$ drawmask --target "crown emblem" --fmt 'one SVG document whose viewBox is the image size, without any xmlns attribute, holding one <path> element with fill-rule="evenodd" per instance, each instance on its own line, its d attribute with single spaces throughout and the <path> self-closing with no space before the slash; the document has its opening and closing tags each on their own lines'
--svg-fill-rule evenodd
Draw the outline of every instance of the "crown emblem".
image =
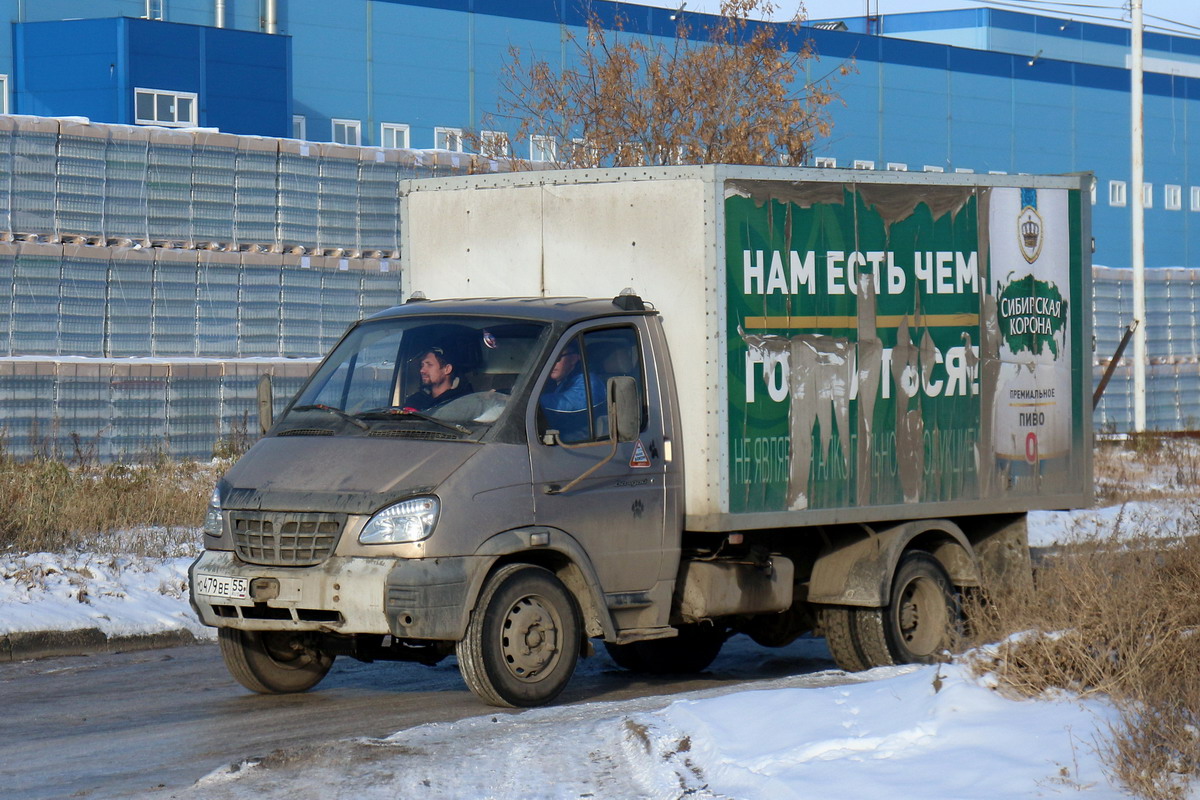
<svg viewBox="0 0 1200 800">
<path fill-rule="evenodd" d="M 1039 224 L 1034 219 L 1027 219 L 1021 226 L 1021 234 L 1025 247 L 1031 249 L 1036 248 L 1041 229 Z"/>
<path fill-rule="evenodd" d="M 1029 264 L 1035 262 L 1040 254 L 1043 242 L 1043 221 L 1038 212 L 1033 206 L 1025 205 L 1020 212 L 1017 219 L 1018 245 L 1022 255 Z"/>
</svg>

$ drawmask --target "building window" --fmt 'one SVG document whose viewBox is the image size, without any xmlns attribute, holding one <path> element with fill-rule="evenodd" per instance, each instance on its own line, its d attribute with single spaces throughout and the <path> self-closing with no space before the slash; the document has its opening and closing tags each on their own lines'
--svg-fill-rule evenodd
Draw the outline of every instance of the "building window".
<svg viewBox="0 0 1200 800">
<path fill-rule="evenodd" d="M 1149 183 L 1144 183 L 1142 187 L 1142 203 L 1144 208 L 1153 208 L 1153 184 Z"/>
<path fill-rule="evenodd" d="M 1194 212 L 1200 211 L 1200 186 L 1190 187 L 1190 210 Z"/>
<path fill-rule="evenodd" d="M 145 0 L 145 13 L 143 18 L 151 20 L 161 21 L 165 19 L 165 10 L 166 0 Z"/>
<path fill-rule="evenodd" d="M 361 144 L 361 124 L 359 120 L 343 119 L 335 118 L 331 120 L 332 126 L 332 141 L 339 144 L 350 145 L 356 146 Z"/>
<path fill-rule="evenodd" d="M 556 160 L 556 147 L 554 138 L 550 136 L 539 135 L 535 135 L 530 137 L 530 160 L 536 162 L 547 162 Z M 624 149 L 625 145 L 621 147 Z"/>
<path fill-rule="evenodd" d="M 814 166 L 818 168 L 837 168 L 837 162 L 836 158 L 828 157 L 816 157 L 814 160 Z"/>
<path fill-rule="evenodd" d="M 10 114 L 9 86 L 8 74 L 0 74 L 0 114 Z"/>
<path fill-rule="evenodd" d="M 942 173 L 945 171 L 944 167 L 936 165 L 923 165 L 923 172 L 938 173 Z"/>
<path fill-rule="evenodd" d="M 381 128 L 380 143 L 383 148 L 410 148 L 410 130 L 409 125 L 396 123 L 382 123 Z"/>
<path fill-rule="evenodd" d="M 484 130 L 480 132 L 479 141 L 481 154 L 495 158 L 505 158 L 511 155 L 509 138 L 507 134 L 499 131 Z"/>
<path fill-rule="evenodd" d="M 440 127 L 434 127 L 434 148 L 437 149 L 459 152 L 463 152 L 463 134 L 462 129 L 458 128 Z"/>
<path fill-rule="evenodd" d="M 588 144 L 584 138 L 576 137 L 571 139 L 569 143 L 565 145 L 562 155 L 562 160 L 580 167 L 585 166 L 597 166 L 601 160 L 598 152 L 595 147 Z"/>
<path fill-rule="evenodd" d="M 962 174 L 974 174 L 974 169 L 970 168 L 955 168 L 955 173 Z"/>
<path fill-rule="evenodd" d="M 1122 207 L 1126 205 L 1126 183 L 1123 181 L 1109 181 L 1109 205 L 1112 206 Z"/>
<path fill-rule="evenodd" d="M 135 88 L 135 122 L 139 124 L 175 127 L 193 127 L 197 125 L 197 113 L 198 97 L 197 93 L 139 88 Z"/>
<path fill-rule="evenodd" d="M 300 140 L 307 140 L 306 129 L 306 117 L 303 115 L 292 115 L 292 138 Z"/>
<path fill-rule="evenodd" d="M 875 162 L 870 160 L 854 160 L 852 165 L 854 169 L 869 170 L 873 170 L 875 167 Z"/>
<path fill-rule="evenodd" d="M 620 163 L 626 166 L 635 166 L 646 165 L 646 147 L 642 142 L 632 141 L 619 143 L 617 157 Z M 551 161 L 555 160 L 554 155 L 556 148 L 554 141 L 548 137 L 539 137 L 546 140 L 545 144 L 549 149 L 549 157 L 543 160 Z M 535 145 L 531 142 L 531 151 Z"/>
<path fill-rule="evenodd" d="M 1006 175 L 1009 174 L 1005 171 L 988 170 L 988 174 L 995 175 Z"/>
<path fill-rule="evenodd" d="M 1090 183 L 1090 201 L 1093 206 L 1097 203 L 1097 193 L 1098 180 L 1093 176 Z"/>
<path fill-rule="evenodd" d="M 1182 193 L 1181 186 L 1177 185 L 1164 185 L 1164 208 L 1168 210 L 1180 210 Z"/>
<path fill-rule="evenodd" d="M 886 167 L 887 171 L 895 171 L 904 172 L 908 171 L 908 167 L 906 163 L 894 162 L 887 162 Z"/>
</svg>

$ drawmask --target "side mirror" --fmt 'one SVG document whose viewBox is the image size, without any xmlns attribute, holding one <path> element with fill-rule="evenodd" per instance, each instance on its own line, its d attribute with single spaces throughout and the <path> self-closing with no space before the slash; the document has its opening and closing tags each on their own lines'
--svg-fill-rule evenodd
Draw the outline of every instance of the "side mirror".
<svg viewBox="0 0 1200 800">
<path fill-rule="evenodd" d="M 616 376 L 608 379 L 607 386 L 607 407 L 610 430 L 616 434 L 617 441 L 624 442 L 636 441 L 640 432 L 641 414 L 641 404 L 635 379 L 628 376 Z"/>
<path fill-rule="evenodd" d="M 273 388 L 270 374 L 264 374 L 260 377 L 257 387 L 257 402 L 260 433 L 265 434 L 273 423 Z"/>
</svg>

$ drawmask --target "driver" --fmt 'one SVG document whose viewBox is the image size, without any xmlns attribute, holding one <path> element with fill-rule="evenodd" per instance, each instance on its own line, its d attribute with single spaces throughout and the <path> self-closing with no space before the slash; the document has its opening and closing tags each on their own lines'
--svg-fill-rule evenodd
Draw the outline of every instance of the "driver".
<svg viewBox="0 0 1200 800">
<path fill-rule="evenodd" d="M 401 406 L 406 410 L 425 411 L 472 393 L 470 383 L 455 375 L 455 367 L 452 361 L 441 347 L 430 347 L 421 354 L 419 372 L 421 384 L 421 389 L 407 397 Z"/>
</svg>

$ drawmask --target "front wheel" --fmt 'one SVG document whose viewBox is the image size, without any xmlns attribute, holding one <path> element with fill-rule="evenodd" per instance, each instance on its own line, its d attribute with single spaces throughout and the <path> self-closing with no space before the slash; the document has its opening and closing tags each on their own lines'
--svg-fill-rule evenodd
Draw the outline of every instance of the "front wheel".
<svg viewBox="0 0 1200 800">
<path fill-rule="evenodd" d="M 313 635 L 305 633 L 272 631 L 243 631 L 226 627 L 218 628 L 219 649 L 229 672 L 244 687 L 255 692 L 267 694 L 297 693 L 310 689 L 322 680 L 332 666 L 335 656 L 320 649 Z"/>
<path fill-rule="evenodd" d="M 564 689 L 575 669 L 581 646 L 581 619 L 575 600 L 554 574 L 544 568 L 521 564 L 503 566 L 488 579 L 472 614 L 464 639 L 457 644 L 456 650 L 461 674 L 471 691 L 487 704 L 504 707 L 532 707 L 550 702 Z"/>
</svg>

